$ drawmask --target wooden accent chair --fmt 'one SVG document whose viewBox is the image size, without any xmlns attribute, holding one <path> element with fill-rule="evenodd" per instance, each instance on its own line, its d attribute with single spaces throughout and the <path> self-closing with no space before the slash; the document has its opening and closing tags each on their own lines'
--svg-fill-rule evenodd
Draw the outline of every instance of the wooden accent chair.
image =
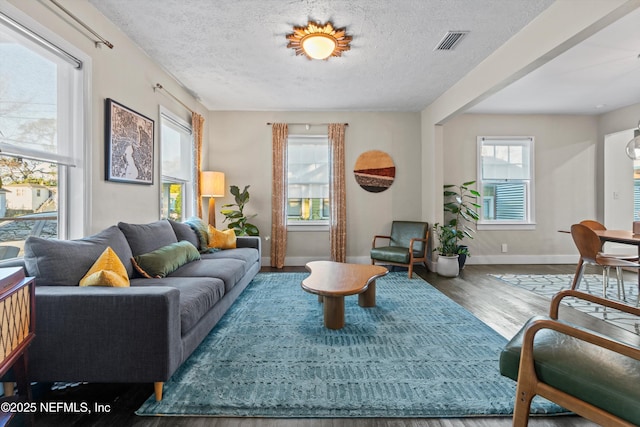
<svg viewBox="0 0 640 427">
<path fill-rule="evenodd" d="M 558 319 L 560 301 L 566 297 L 573 297 L 640 316 L 640 309 L 627 305 L 575 290 L 566 290 L 558 293 L 552 299 L 549 316 L 538 316 L 531 318 L 503 349 L 500 358 L 500 371 L 503 375 L 517 381 L 513 427 L 527 427 L 531 401 L 535 395 L 539 395 L 602 426 L 635 426 L 640 424 L 640 338 L 623 342 Z"/>
<path fill-rule="evenodd" d="M 612 255 L 603 254 L 601 251 L 602 247 L 602 242 L 595 232 L 589 226 L 582 224 L 575 224 L 571 226 L 571 234 L 575 244 L 580 254 L 580 258 L 578 262 L 571 289 L 575 290 L 580 282 L 585 268 L 585 264 L 597 265 L 603 267 L 603 297 L 606 297 L 606 290 L 608 286 L 609 278 L 609 271 L 611 267 L 616 267 L 618 291 L 618 297 L 620 297 L 621 289 L 624 300 L 625 299 L 622 272 L 622 267 L 635 268 L 640 268 L 640 264 L 625 260 Z"/>
<path fill-rule="evenodd" d="M 429 229 L 429 224 L 426 222 L 404 221 L 393 221 L 392 223 L 390 235 L 375 235 L 372 242 L 372 248 L 370 252 L 371 264 L 376 264 L 395 265 L 408 267 L 408 276 L 412 279 L 413 265 L 421 262 L 426 264 L 427 258 L 427 244 Z M 377 239 L 389 239 L 388 246 L 376 246 Z"/>
</svg>

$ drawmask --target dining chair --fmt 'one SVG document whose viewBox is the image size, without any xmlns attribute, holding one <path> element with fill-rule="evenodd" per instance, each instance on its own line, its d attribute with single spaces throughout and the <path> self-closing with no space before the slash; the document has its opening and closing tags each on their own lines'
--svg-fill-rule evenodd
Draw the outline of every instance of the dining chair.
<svg viewBox="0 0 640 427">
<path fill-rule="evenodd" d="M 601 256 L 612 257 L 634 262 L 638 262 L 639 258 L 637 254 L 614 254 L 602 253 L 604 249 L 604 242 L 602 242 Z M 607 230 L 605 225 L 595 220 L 584 220 L 579 223 L 585 225 L 595 231 L 602 230 Z M 622 267 L 616 267 L 616 273 L 621 279 L 622 284 L 621 285 L 622 290 L 623 300 L 626 300 L 626 298 L 624 286 L 623 273 L 621 270 Z M 618 298 L 620 298 L 620 294 L 618 292 Z M 640 290 L 640 282 L 639 284 L 639 292 Z M 639 296 L 639 302 L 640 300 L 640 294 Z"/>
<path fill-rule="evenodd" d="M 579 223 L 585 225 L 595 231 L 602 230 L 608 230 L 605 225 L 595 220 L 584 220 Z M 639 259 L 638 254 L 602 254 L 609 257 L 614 257 L 622 259 L 629 261 L 638 261 Z M 603 244 L 604 246 L 604 241 Z"/>
<path fill-rule="evenodd" d="M 576 289 L 582 278 L 584 270 L 586 264 L 601 266 L 603 269 L 603 297 L 606 298 L 606 292 L 609 282 L 609 271 L 611 267 L 616 267 L 618 291 L 618 299 L 620 296 L 622 287 L 623 300 L 627 300 L 623 289 L 622 267 L 635 268 L 640 268 L 640 264 L 613 256 L 609 256 L 601 252 L 602 248 L 602 243 L 595 231 L 586 225 L 582 224 L 575 224 L 571 226 L 571 234 L 580 255 L 573 281 L 571 287 L 572 291 Z"/>
</svg>

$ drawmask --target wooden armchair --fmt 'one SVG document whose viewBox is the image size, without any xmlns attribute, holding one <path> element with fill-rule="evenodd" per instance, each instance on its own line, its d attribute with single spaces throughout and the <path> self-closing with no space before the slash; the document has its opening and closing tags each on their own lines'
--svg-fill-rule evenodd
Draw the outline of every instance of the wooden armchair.
<svg viewBox="0 0 640 427">
<path fill-rule="evenodd" d="M 375 235 L 372 242 L 372 248 L 370 252 L 371 264 L 376 264 L 395 265 L 408 267 L 408 276 L 412 279 L 413 264 L 422 262 L 426 264 L 427 256 L 427 243 L 429 228 L 428 222 L 402 221 L 393 221 L 390 235 Z M 376 246 L 377 239 L 386 239 L 389 241 L 387 246 Z"/>
<path fill-rule="evenodd" d="M 517 381 L 517 385 L 513 425 L 517 427 L 527 426 L 531 401 L 535 395 L 539 395 L 559 405 L 603 426 L 640 426 L 640 338 L 627 342 L 620 341 L 558 319 L 559 304 L 563 298 L 570 296 L 635 315 L 640 317 L 640 309 L 574 290 L 564 290 L 555 295 L 551 302 L 550 315 L 533 317 L 511 340 L 502 352 L 500 358 L 500 374 Z"/>
</svg>

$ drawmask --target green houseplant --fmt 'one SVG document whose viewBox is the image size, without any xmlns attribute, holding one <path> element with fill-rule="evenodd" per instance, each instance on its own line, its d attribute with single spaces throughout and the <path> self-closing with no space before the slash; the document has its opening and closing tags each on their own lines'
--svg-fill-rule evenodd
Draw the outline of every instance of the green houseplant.
<svg viewBox="0 0 640 427">
<path fill-rule="evenodd" d="M 477 181 L 469 181 L 458 185 L 448 184 L 444 185 L 444 208 L 446 225 L 450 227 L 454 230 L 455 238 L 457 249 L 456 253 L 462 255 L 461 260 L 461 269 L 467 256 L 470 256 L 467 246 L 460 243 L 466 238 L 473 239 L 473 233 L 476 231 L 470 226 L 479 220 L 479 209 L 482 207 L 476 202 L 477 198 L 481 196 L 479 192 L 469 187 Z"/>
<path fill-rule="evenodd" d="M 456 235 L 456 230 L 448 224 L 441 225 L 437 222 L 434 226 L 435 233 L 438 238 L 438 245 L 434 250 L 441 256 L 453 256 L 458 255 L 458 241 Z"/>
<path fill-rule="evenodd" d="M 460 268 L 459 264 L 458 243 L 456 231 L 450 224 L 442 224 L 436 223 L 433 228 L 438 240 L 438 245 L 433 250 L 439 254 L 437 262 L 437 274 L 447 277 L 455 277 L 459 274 Z"/>
<path fill-rule="evenodd" d="M 248 222 L 251 219 L 258 215 L 254 214 L 247 216 L 244 213 L 244 209 L 249 201 L 250 197 L 248 190 L 250 185 L 245 186 L 244 190 L 241 193 L 238 186 L 232 185 L 229 190 L 235 199 L 235 203 L 223 205 L 223 208 L 236 208 L 234 209 L 223 209 L 219 212 L 225 216 L 224 222 L 229 221 L 228 228 L 233 229 L 237 235 L 259 236 L 259 230 L 255 225 Z"/>
</svg>

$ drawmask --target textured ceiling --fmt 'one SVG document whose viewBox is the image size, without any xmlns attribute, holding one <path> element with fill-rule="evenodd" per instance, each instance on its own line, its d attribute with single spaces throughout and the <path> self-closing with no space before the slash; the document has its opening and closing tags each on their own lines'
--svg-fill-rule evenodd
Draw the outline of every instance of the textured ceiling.
<svg viewBox="0 0 640 427">
<path fill-rule="evenodd" d="M 484 113 L 510 113 L 581 114 L 601 114 L 640 102 L 640 9 L 630 13 L 506 88 L 470 109 L 469 112 Z"/>
<path fill-rule="evenodd" d="M 357 111 L 421 111 L 434 100 L 551 4 L 554 0 L 216 0 L 88 0 L 99 10 L 211 110 L 326 111 L 352 110 Z M 338 28 L 345 27 L 353 37 L 352 48 L 341 57 L 323 61 L 311 61 L 287 48 L 286 36 L 294 26 L 304 26 L 309 19 L 323 23 L 329 20 Z M 433 51 L 448 30 L 471 31 L 453 51 Z"/>
</svg>

